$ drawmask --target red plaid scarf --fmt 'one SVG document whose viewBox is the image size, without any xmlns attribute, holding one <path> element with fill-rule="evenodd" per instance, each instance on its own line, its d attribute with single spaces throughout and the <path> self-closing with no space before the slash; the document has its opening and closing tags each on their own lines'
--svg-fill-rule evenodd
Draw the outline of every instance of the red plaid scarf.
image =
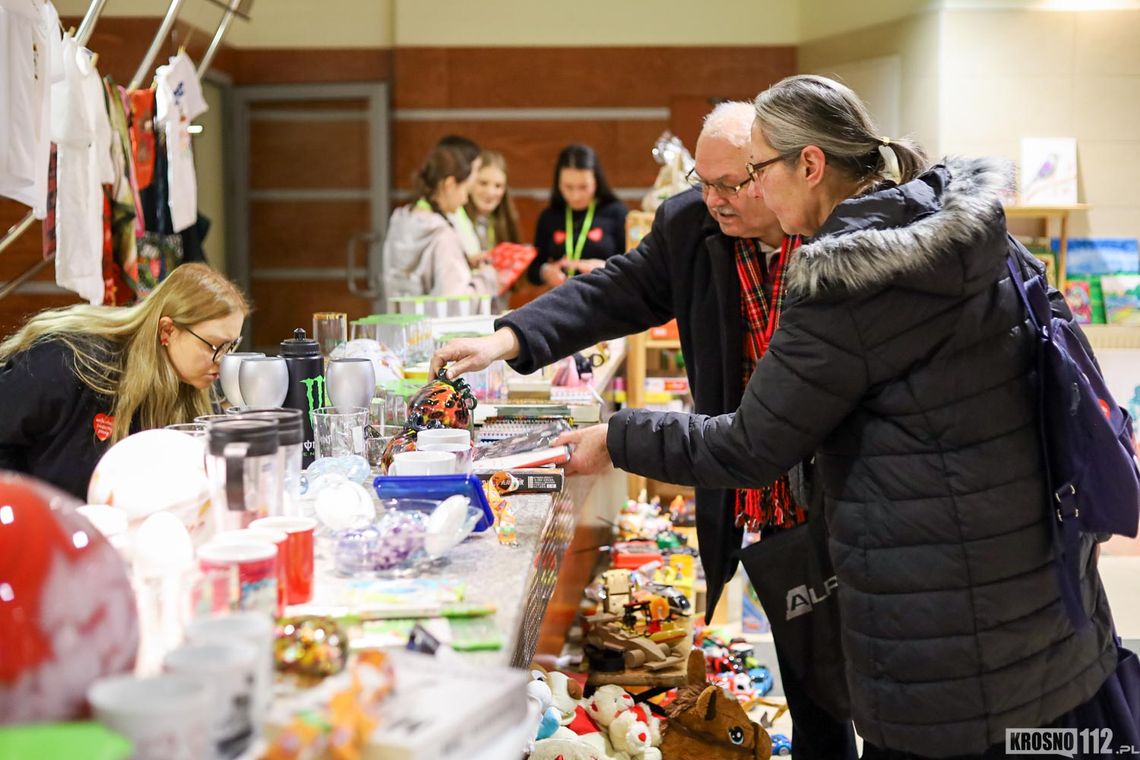
<svg viewBox="0 0 1140 760">
<path fill-rule="evenodd" d="M 741 290 L 741 315 L 743 331 L 743 383 L 746 387 L 757 364 L 766 352 L 779 320 L 785 293 L 785 275 L 790 255 L 800 243 L 800 237 L 786 235 L 774 265 L 769 267 L 757 240 L 740 238 L 735 243 L 736 262 Z M 741 489 L 736 492 L 736 525 L 753 533 L 769 525 L 787 529 L 805 521 L 804 509 L 794 501 L 786 474 L 771 485 L 760 489 Z"/>
</svg>

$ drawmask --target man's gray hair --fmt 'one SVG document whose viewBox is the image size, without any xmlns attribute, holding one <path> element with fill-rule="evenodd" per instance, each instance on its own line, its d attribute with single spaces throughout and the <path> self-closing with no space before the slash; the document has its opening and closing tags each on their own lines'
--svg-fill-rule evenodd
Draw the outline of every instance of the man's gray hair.
<svg viewBox="0 0 1140 760">
<path fill-rule="evenodd" d="M 712 111 L 704 117 L 701 135 L 724 140 L 737 147 L 750 146 L 752 125 L 756 117 L 756 111 L 753 103 L 737 101 L 725 101 L 716 105 Z"/>
</svg>

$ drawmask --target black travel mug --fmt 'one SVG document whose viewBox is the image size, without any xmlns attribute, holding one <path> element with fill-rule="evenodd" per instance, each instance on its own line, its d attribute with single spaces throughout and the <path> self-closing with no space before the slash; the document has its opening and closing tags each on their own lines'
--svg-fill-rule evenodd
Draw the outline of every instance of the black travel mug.
<svg viewBox="0 0 1140 760">
<path fill-rule="evenodd" d="M 289 376 L 289 391 L 282 406 L 303 411 L 304 439 L 302 447 L 302 466 L 306 467 L 314 461 L 315 450 L 312 411 L 329 404 L 325 391 L 324 364 L 318 342 L 306 336 L 305 329 L 297 328 L 293 337 L 280 342 L 280 355 L 286 360 Z"/>
</svg>

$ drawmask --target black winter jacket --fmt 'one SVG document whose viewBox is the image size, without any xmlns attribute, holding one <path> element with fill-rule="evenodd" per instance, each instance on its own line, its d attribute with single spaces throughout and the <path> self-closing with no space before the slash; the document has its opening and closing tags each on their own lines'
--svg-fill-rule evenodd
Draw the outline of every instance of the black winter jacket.
<svg viewBox="0 0 1140 760">
<path fill-rule="evenodd" d="M 1004 263 L 1011 248 L 996 190 L 1003 177 L 985 161 L 956 161 L 935 168 L 917 180 L 840 203 L 813 240 L 801 247 L 789 270 L 789 292 L 780 325 L 735 414 L 709 417 L 624 410 L 610 419 L 608 445 L 616 467 L 677 482 L 748 487 L 766 484 L 813 451 L 823 492 L 839 595 L 853 716 L 859 734 L 876 746 L 936 757 L 980 752 L 1003 740 L 1006 727 L 1039 727 L 1092 697 L 1116 665 L 1111 620 L 1090 544 L 1082 593 L 1094 624 L 1076 634 L 1062 608 L 1053 564 L 1048 507 L 1037 429 L 1028 324 Z"/>
<path fill-rule="evenodd" d="M 676 317 L 696 413 L 714 415 L 736 410 L 742 397 L 742 334 L 739 279 L 735 267 L 733 239 L 724 235 L 709 214 L 698 190 L 687 191 L 665 201 L 657 211 L 650 233 L 628 254 L 609 258 L 605 267 L 572 279 L 524 307 L 497 320 L 494 327 L 511 327 L 520 341 L 521 353 L 510 366 L 526 374 L 598 341 L 638 333 Z M 711 614 L 725 585 L 735 570 L 743 534 L 734 525 L 733 492 L 713 483 L 696 488 L 696 515 L 699 546 L 707 584 L 707 608 Z"/>
</svg>

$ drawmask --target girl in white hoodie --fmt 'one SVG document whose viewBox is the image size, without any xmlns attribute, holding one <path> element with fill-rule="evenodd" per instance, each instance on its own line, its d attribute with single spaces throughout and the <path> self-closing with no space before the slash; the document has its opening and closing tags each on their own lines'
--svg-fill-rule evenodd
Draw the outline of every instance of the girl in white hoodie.
<svg viewBox="0 0 1140 760">
<path fill-rule="evenodd" d="M 468 197 L 467 180 L 471 172 L 471 164 L 463 156 L 447 147 L 435 147 L 413 179 L 419 198 L 415 203 L 396 209 L 391 216 L 383 249 L 386 295 L 390 297 L 416 295 L 498 294 L 498 274 L 490 264 L 481 263 L 472 268 L 467 259 L 462 241 L 448 217 L 464 204 Z"/>
</svg>

